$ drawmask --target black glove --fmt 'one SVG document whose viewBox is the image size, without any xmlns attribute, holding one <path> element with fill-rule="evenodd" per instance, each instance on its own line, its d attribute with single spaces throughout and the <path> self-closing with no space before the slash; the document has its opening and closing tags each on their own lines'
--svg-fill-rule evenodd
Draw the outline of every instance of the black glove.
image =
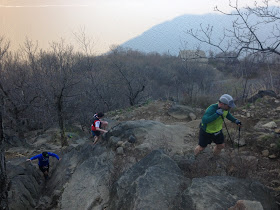
<svg viewBox="0 0 280 210">
<path fill-rule="evenodd" d="M 223 110 L 221 109 L 217 109 L 216 112 L 219 116 L 223 115 Z"/>
<path fill-rule="evenodd" d="M 237 119 L 235 122 L 237 125 L 241 125 L 241 121 Z"/>
</svg>

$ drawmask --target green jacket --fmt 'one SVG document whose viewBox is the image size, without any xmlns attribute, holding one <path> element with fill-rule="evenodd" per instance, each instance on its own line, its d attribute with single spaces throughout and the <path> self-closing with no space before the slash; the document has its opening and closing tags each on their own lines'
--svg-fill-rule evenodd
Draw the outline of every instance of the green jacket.
<svg viewBox="0 0 280 210">
<path fill-rule="evenodd" d="M 222 116 L 218 115 L 216 112 L 216 111 L 218 108 L 218 104 L 211 104 L 206 110 L 205 114 L 203 115 L 201 125 L 202 129 L 208 133 L 215 133 L 220 131 L 221 130 L 222 130 L 223 121 Z M 223 113 L 223 117 L 224 119 L 226 118 L 231 121 L 234 122 L 236 121 L 236 118 L 235 118 L 231 115 L 229 111 L 225 111 L 224 109 Z"/>
</svg>

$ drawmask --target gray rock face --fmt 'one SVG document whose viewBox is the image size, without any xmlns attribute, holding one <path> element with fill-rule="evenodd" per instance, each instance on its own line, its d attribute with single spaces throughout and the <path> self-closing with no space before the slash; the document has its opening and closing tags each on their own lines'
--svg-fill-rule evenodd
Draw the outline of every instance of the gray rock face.
<svg viewBox="0 0 280 210">
<path fill-rule="evenodd" d="M 193 114 L 194 110 L 190 107 L 181 105 L 174 105 L 169 109 L 168 113 L 169 115 L 177 119 L 183 120 L 184 119 L 188 119 L 193 120 L 191 116 L 190 115 L 190 114 L 196 116 Z M 195 116 L 194 119 L 196 118 Z"/>
<path fill-rule="evenodd" d="M 91 209 L 100 204 L 108 201 L 105 199 L 109 197 L 109 191 L 110 171 L 113 165 L 106 161 L 107 158 L 112 159 L 110 154 L 103 153 L 101 156 L 94 156 L 89 158 L 82 163 L 76 167 L 75 172 L 72 176 L 68 183 L 65 187 L 61 200 L 61 209 L 69 210 L 72 209 L 74 210 L 79 209 Z"/>
<path fill-rule="evenodd" d="M 108 202 L 112 174 L 113 162 L 115 153 L 99 145 L 92 146 L 91 144 L 86 143 L 75 147 L 69 146 L 60 154 L 61 160 L 50 159 L 50 178 L 46 183 L 42 174 L 37 165 L 37 162 L 26 162 L 26 158 L 11 160 L 7 162 L 7 175 L 10 181 L 9 198 L 9 205 L 10 209 L 53 209 L 57 208 L 62 209 L 89 209 L 100 208 Z"/>
<path fill-rule="evenodd" d="M 187 141 L 189 144 L 186 149 L 193 148 L 197 145 L 197 141 L 192 141 L 195 134 L 195 129 L 188 126 L 187 128 L 185 124 L 173 125 L 166 125 L 162 123 L 157 121 L 147 120 L 140 120 L 136 121 L 128 121 L 120 123 L 114 127 L 104 136 L 109 147 L 116 148 L 119 141 L 128 142 L 133 138 L 137 140 L 132 144 L 137 148 L 141 149 L 144 153 L 144 155 L 149 153 L 153 150 L 168 148 L 174 153 L 182 151 L 182 145 L 186 144 Z"/>
<path fill-rule="evenodd" d="M 50 178 L 45 185 L 42 174 L 39 170 L 36 162 L 30 163 L 25 161 L 27 157 L 18 156 L 17 154 L 28 154 L 23 152 L 24 148 L 10 147 L 7 153 L 12 156 L 7 163 L 7 171 L 10 182 L 9 195 L 10 209 L 95 209 L 125 210 L 136 209 L 162 210 L 203 209 L 211 210 L 227 209 L 234 206 L 238 200 L 252 201 L 254 205 L 257 203 L 265 209 L 277 209 L 276 203 L 269 190 L 257 182 L 225 176 L 206 177 L 210 174 L 235 175 L 234 167 L 231 173 L 226 173 L 227 166 L 218 168 L 218 165 L 230 161 L 233 166 L 239 166 L 236 162 L 242 161 L 254 166 L 247 169 L 247 175 L 255 172 L 258 165 L 258 159 L 253 156 L 246 155 L 229 159 L 225 155 L 219 160 L 214 160 L 203 162 L 201 156 L 194 160 L 188 158 L 197 144 L 197 137 L 195 136 L 200 120 L 176 123 L 171 125 L 149 120 L 140 120 L 123 122 L 115 126 L 104 135 L 104 139 L 94 146 L 88 139 L 79 139 L 75 144 L 52 151 L 58 154 L 62 160 L 50 159 Z M 47 139 L 38 139 L 40 147 L 46 145 Z M 199 172 L 201 166 L 209 167 L 203 175 Z M 29 155 L 37 152 L 36 148 L 29 148 Z M 191 177 L 206 176 L 203 178 L 195 178 L 191 180 L 187 177 Z M 130 144 L 129 140 L 136 141 Z M 211 161 L 216 163 L 210 165 Z M 208 156 L 207 151 L 204 157 Z M 210 153 L 212 149 L 208 147 Z"/>
<path fill-rule="evenodd" d="M 268 96 L 275 97 L 276 99 L 277 95 L 273 90 L 260 90 L 259 92 L 250 98 L 249 97 L 248 102 L 253 103 L 258 99 L 263 97 L 266 96 Z"/>
<path fill-rule="evenodd" d="M 119 141 L 120 143 L 121 139 L 121 138 L 113 136 L 111 136 L 108 141 L 108 145 L 111 147 L 116 147 Z"/>
<path fill-rule="evenodd" d="M 120 209 L 156 209 L 168 210 L 173 209 L 214 210 L 227 209 L 235 205 L 238 200 L 246 200 L 260 202 L 264 209 L 277 209 L 276 203 L 269 190 L 259 183 L 254 181 L 225 176 L 216 176 L 190 179 L 185 176 L 174 160 L 159 150 L 154 150 L 144 158 L 127 170 L 120 176 L 116 177 L 114 173 L 116 169 L 115 165 L 119 159 L 113 151 L 98 144 L 93 147 L 88 143 L 75 147 L 67 147 L 60 156 L 63 158 L 58 162 L 51 162 L 50 179 L 46 185 L 40 183 L 43 178 L 41 173 L 35 165 L 28 162 L 23 158 L 13 161 L 7 162 L 8 176 L 11 181 L 9 192 L 10 209 L 102 209 L 106 208 L 111 210 Z"/>
<path fill-rule="evenodd" d="M 31 148 L 32 146 L 26 142 L 26 139 L 20 139 L 16 136 L 10 136 L 6 135 L 5 137 L 5 141 L 4 142 L 5 148 L 18 147 L 29 147 Z"/>
<path fill-rule="evenodd" d="M 228 209 L 229 210 L 263 210 L 263 208 L 260 202 L 254 201 L 242 200 L 238 200 L 240 201 L 237 201 L 236 205 Z"/>
<path fill-rule="evenodd" d="M 22 158 L 18 161 L 11 161 L 7 162 L 7 175 L 11 181 L 10 180 L 9 198 L 8 196 L 9 202 L 9 209 L 35 209 L 38 200 L 40 196 L 40 193 L 42 186 L 40 185 L 41 175 L 38 169 L 34 165 L 25 162 L 26 158 Z"/>
<path fill-rule="evenodd" d="M 135 136 L 133 135 L 130 136 L 128 141 L 131 143 L 135 143 L 137 140 Z"/>
<path fill-rule="evenodd" d="M 238 200 L 246 200 L 259 201 L 265 209 L 278 209 L 275 200 L 270 196 L 270 191 L 258 182 L 231 177 L 225 176 L 210 176 L 208 177 L 200 178 L 196 178 L 192 180 L 191 186 L 184 192 L 182 202 L 181 208 L 185 209 L 194 210 L 222 210 L 227 209 L 235 205 Z"/>
<path fill-rule="evenodd" d="M 106 148 L 99 145 L 93 146 L 89 144 L 85 144 L 74 148 L 69 147 L 63 156 L 60 162 L 56 166 L 48 185 L 48 190 L 45 194 L 49 197 L 52 197 L 55 190 L 56 192 L 56 199 L 60 199 L 59 203 L 60 209 L 91 209 L 97 206 L 101 206 L 106 202 L 109 196 L 108 190 L 111 173 L 110 171 L 113 167 L 114 153 L 106 150 Z M 53 208 L 52 205 L 56 205 L 54 201 L 48 208 Z"/>
<path fill-rule="evenodd" d="M 105 137 L 108 140 L 112 136 L 118 137 L 122 139 L 127 139 L 128 141 L 130 137 L 133 136 L 141 137 L 145 136 L 151 128 L 159 125 L 164 126 L 164 124 L 155 121 L 147 120 L 141 120 L 137 121 L 129 121 L 123 122 L 119 124 L 110 130 L 111 131 L 107 133 Z"/>
<path fill-rule="evenodd" d="M 118 209 L 150 209 L 148 210 L 156 209 L 170 209 L 178 207 L 178 202 L 180 199 L 179 195 L 184 187 L 190 183 L 190 180 L 184 177 L 181 171 L 178 167 L 175 162 L 162 152 L 158 150 L 155 150 L 123 174 L 114 185 L 110 195 L 110 202 L 109 209 L 115 210 Z"/>
</svg>

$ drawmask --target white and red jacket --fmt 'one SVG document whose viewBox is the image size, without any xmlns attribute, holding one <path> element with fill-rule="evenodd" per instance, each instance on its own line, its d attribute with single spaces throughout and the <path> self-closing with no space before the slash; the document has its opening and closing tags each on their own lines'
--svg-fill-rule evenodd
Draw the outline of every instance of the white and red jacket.
<svg viewBox="0 0 280 210">
<path fill-rule="evenodd" d="M 91 126 L 92 131 L 96 131 L 96 128 L 100 128 L 101 124 L 101 121 L 96 117 L 95 117 L 92 125 Z"/>
</svg>

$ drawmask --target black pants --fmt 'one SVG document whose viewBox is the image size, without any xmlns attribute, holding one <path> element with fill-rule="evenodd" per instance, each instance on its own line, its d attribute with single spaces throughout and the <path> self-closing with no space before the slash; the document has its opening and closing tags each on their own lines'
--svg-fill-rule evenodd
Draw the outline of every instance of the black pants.
<svg viewBox="0 0 280 210">
<path fill-rule="evenodd" d="M 45 171 L 49 172 L 49 165 L 45 165 L 47 166 L 39 166 L 39 168 L 44 174 Z"/>
<path fill-rule="evenodd" d="M 222 130 L 218 131 L 220 132 L 213 133 L 209 133 L 205 132 L 202 128 L 200 128 L 199 137 L 199 145 L 204 148 L 208 146 L 207 145 L 212 143 L 213 142 L 217 144 L 223 144 L 224 142 L 224 136 Z"/>
</svg>

